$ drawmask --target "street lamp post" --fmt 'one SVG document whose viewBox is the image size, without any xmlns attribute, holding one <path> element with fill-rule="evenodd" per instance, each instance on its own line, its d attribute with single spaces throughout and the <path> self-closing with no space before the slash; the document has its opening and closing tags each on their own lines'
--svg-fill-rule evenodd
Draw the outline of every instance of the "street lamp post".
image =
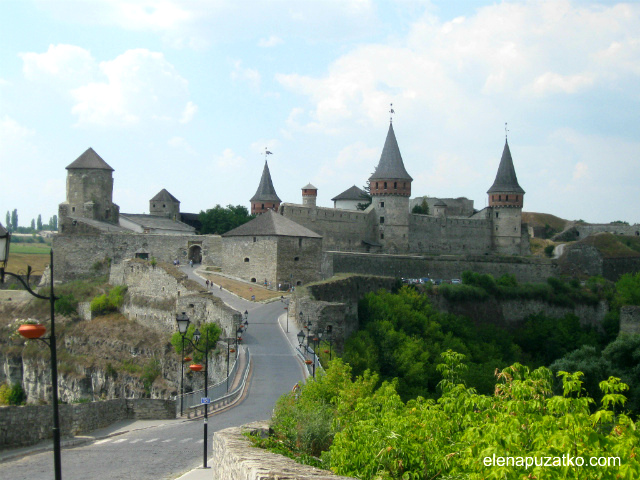
<svg viewBox="0 0 640 480">
<path fill-rule="evenodd" d="M 286 333 L 289 333 L 289 307 L 290 299 L 285 299 L 284 296 L 281 296 L 281 302 L 285 305 L 284 309 L 287 311 L 286 324 Z"/>
<path fill-rule="evenodd" d="M 330 360 L 331 362 L 332 356 L 332 325 L 327 325 L 326 328 L 326 333 L 328 334 L 329 338 L 329 350 Z"/>
<path fill-rule="evenodd" d="M 185 337 L 190 321 L 189 317 L 184 313 L 176 315 L 176 320 L 178 327 L 179 332 L 182 338 L 182 348 L 181 355 L 184 355 L 185 341 Z M 180 390 L 181 394 L 180 399 L 180 415 L 183 416 L 183 408 L 184 386 L 183 382 L 184 376 L 184 358 L 181 361 L 181 373 Z"/>
<path fill-rule="evenodd" d="M 0 283 L 4 283 L 4 277 L 7 275 L 17 279 L 31 295 L 37 298 L 50 301 L 50 312 L 51 324 L 49 338 L 38 338 L 48 345 L 50 349 L 51 361 L 52 400 L 53 412 L 53 425 L 52 432 L 53 436 L 54 470 L 55 480 L 62 480 L 61 471 L 60 436 L 58 400 L 57 358 L 55 328 L 55 315 L 54 308 L 57 298 L 54 294 L 54 275 L 53 250 L 50 251 L 50 278 L 51 288 L 48 296 L 40 295 L 32 290 L 29 284 L 29 279 L 31 272 L 31 268 L 29 265 L 27 269 L 26 282 L 20 275 L 5 271 L 9 253 L 11 235 L 0 223 Z"/>
<path fill-rule="evenodd" d="M 178 327 L 182 337 L 183 345 L 185 340 L 189 343 L 194 350 L 204 354 L 205 359 L 204 378 L 204 393 L 206 398 L 208 398 L 208 363 L 209 347 L 208 328 L 206 332 L 204 349 L 197 348 L 201 337 L 199 329 L 195 329 L 193 336 L 194 341 L 185 337 L 190 320 L 184 311 L 181 315 L 176 315 L 176 320 L 178 323 Z M 207 446 L 208 424 L 208 403 L 204 403 L 203 443 L 203 469 L 211 468 L 207 466 Z M 202 365 L 192 365 L 190 368 L 194 371 L 198 371 L 202 369 Z M 181 326 L 180 322 L 184 322 Z M 184 327 L 184 333 L 182 330 Z"/>
<path fill-rule="evenodd" d="M 322 333 L 323 332 L 319 331 L 313 336 L 312 342 L 313 340 L 313 366 L 312 375 L 315 379 L 316 361 L 317 356 L 316 353 L 319 344 L 322 337 Z M 310 332 L 309 337 L 312 336 Z"/>
</svg>

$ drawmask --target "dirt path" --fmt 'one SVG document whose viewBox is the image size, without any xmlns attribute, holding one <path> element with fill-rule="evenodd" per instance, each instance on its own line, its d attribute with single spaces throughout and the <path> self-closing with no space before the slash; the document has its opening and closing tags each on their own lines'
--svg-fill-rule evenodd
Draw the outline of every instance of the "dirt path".
<svg viewBox="0 0 640 480">
<path fill-rule="evenodd" d="M 276 298 L 278 298 L 287 293 L 270 290 L 258 284 L 254 284 L 231 279 L 225 276 L 210 272 L 206 272 L 200 269 L 197 273 L 213 282 L 218 288 L 222 285 L 222 288 L 231 292 L 247 300 L 261 301 Z M 255 299 L 251 298 L 255 295 Z"/>
</svg>

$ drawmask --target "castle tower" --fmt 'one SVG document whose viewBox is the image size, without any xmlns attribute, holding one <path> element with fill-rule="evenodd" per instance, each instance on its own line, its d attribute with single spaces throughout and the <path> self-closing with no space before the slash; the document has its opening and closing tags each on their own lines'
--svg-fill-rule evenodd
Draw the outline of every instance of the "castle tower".
<svg viewBox="0 0 640 480">
<path fill-rule="evenodd" d="M 443 200 L 439 199 L 435 202 L 434 206 L 433 211 L 434 209 L 433 215 L 437 217 L 445 217 L 446 215 L 446 211 L 447 205 Z"/>
<path fill-rule="evenodd" d="M 375 209 L 377 214 L 377 240 L 382 246 L 382 250 L 389 253 L 400 253 L 408 251 L 409 233 L 409 198 L 411 194 L 411 186 L 412 178 L 406 171 L 399 149 L 392 124 L 391 122 L 379 162 L 373 175 L 369 178 L 372 201 L 372 205 Z"/>
<path fill-rule="evenodd" d="M 495 180 L 492 186 L 488 191 L 490 211 L 493 225 L 493 245 L 496 253 L 509 254 L 521 254 L 522 218 L 523 199 L 525 192 L 520 186 L 518 182 L 508 142 L 506 141 Z"/>
<path fill-rule="evenodd" d="M 63 220 L 70 217 L 84 218 L 117 224 L 119 220 L 119 206 L 112 202 L 113 185 L 112 168 L 90 147 L 79 157 L 67 167 L 66 201 L 59 205 L 59 224 Z"/>
<path fill-rule="evenodd" d="M 280 205 L 281 201 L 277 195 L 274 188 L 271 177 L 267 161 L 265 158 L 265 163 L 261 179 L 257 190 L 254 196 L 250 199 L 251 205 L 251 214 L 261 214 L 271 209 L 277 211 Z"/>
<path fill-rule="evenodd" d="M 308 206 L 315 207 L 317 198 L 317 188 L 310 183 L 302 188 L 302 201 L 303 205 Z"/>
<path fill-rule="evenodd" d="M 180 220 L 180 201 L 172 195 L 165 189 L 163 189 L 150 200 L 149 207 L 150 215 L 154 215 L 166 217 L 175 220 Z"/>
</svg>

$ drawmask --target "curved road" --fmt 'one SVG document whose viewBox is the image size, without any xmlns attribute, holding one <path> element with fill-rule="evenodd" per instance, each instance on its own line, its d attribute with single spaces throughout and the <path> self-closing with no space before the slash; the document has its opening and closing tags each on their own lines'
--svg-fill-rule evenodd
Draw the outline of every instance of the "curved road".
<svg viewBox="0 0 640 480">
<path fill-rule="evenodd" d="M 89 445 L 62 449 L 62 475 L 65 480 L 99 479 L 104 480 L 118 479 L 145 480 L 173 479 L 190 470 L 202 465 L 203 447 L 203 419 L 189 421 L 170 420 L 164 425 L 96 441 Z M 249 327 L 243 335 L 243 344 L 249 347 L 253 361 L 248 393 L 240 404 L 224 412 L 209 416 L 208 429 L 208 447 L 215 431 L 249 422 L 268 419 L 278 397 L 291 390 L 294 384 L 303 378 L 302 367 L 276 320 L 283 311 L 282 303 L 258 304 L 241 299 L 227 292 L 214 289 L 213 294 L 222 298 L 228 304 L 240 312 L 249 311 Z M 49 451 L 0 464 L 0 477 L 15 480 L 50 480 L 53 476 L 53 454 Z M 192 279 L 203 282 L 189 266 L 181 269 Z M 208 465 L 212 467 L 211 477 L 215 476 L 215 465 Z"/>
</svg>

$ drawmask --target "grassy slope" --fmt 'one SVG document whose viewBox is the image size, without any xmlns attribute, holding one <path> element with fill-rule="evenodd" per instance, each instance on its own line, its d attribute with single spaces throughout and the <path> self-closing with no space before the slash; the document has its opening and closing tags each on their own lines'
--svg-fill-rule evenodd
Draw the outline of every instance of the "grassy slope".
<svg viewBox="0 0 640 480">
<path fill-rule="evenodd" d="M 615 235 L 608 233 L 599 233 L 601 234 L 592 235 L 581 241 L 581 243 L 594 246 L 607 258 L 636 257 L 640 257 L 640 237 L 630 236 Z"/>
<path fill-rule="evenodd" d="M 533 227 L 544 227 L 547 223 L 554 229 L 559 232 L 563 230 L 568 222 L 568 221 L 560 218 L 551 214 L 540 213 L 530 212 L 522 212 L 523 221 Z"/>
</svg>

